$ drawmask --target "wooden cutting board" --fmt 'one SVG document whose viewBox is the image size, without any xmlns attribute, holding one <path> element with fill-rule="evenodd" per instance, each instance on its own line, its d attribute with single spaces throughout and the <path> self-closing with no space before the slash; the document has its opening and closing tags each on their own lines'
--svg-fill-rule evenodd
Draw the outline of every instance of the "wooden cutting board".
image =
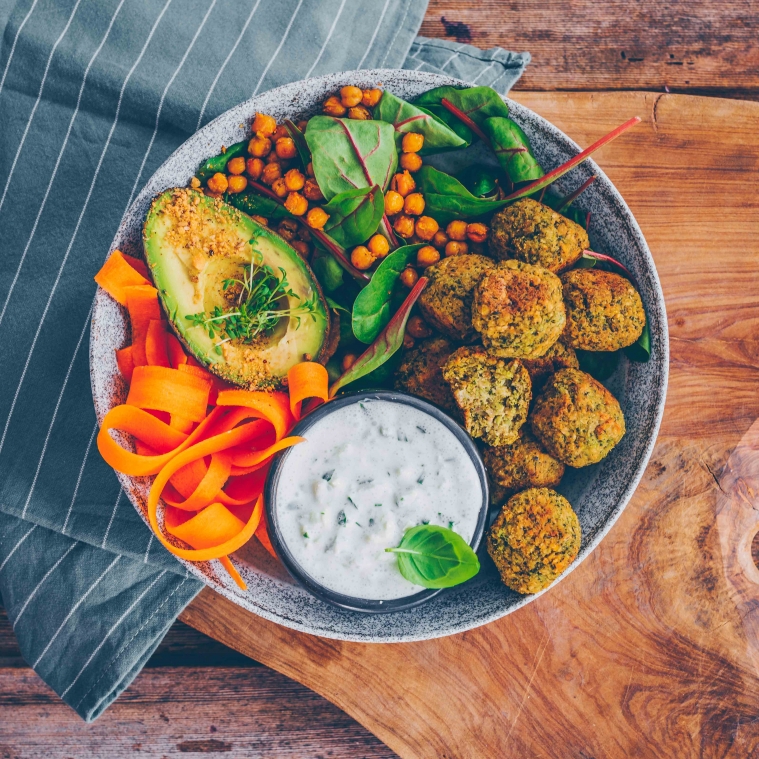
<svg viewBox="0 0 759 759">
<path fill-rule="evenodd" d="M 564 581 L 532 604 L 488 626 L 445 639 L 412 644 L 372 645 L 339 642 L 296 633 L 248 613 L 207 589 L 182 614 L 183 621 L 317 691 L 344 709 L 403 757 L 585 757 L 746 757 L 759 755 L 759 573 L 751 558 L 751 541 L 759 526 L 759 323 L 759 103 L 651 93 L 524 93 L 517 97 L 585 146 L 634 114 L 644 122 L 596 155 L 597 160 L 627 200 L 651 247 L 663 285 L 671 335 L 671 376 L 664 423 L 647 472 L 631 503 L 596 551 Z"/>
</svg>

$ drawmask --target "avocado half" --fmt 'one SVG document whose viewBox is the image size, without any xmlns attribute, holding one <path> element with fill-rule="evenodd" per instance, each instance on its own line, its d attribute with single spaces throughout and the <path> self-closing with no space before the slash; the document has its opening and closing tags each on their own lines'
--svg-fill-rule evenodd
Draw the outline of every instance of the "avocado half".
<svg viewBox="0 0 759 759">
<path fill-rule="evenodd" d="M 277 388 L 292 366 L 304 360 L 327 361 L 330 327 L 329 312 L 321 289 L 309 266 L 284 240 L 231 205 L 188 188 L 175 188 L 164 192 L 153 201 L 144 225 L 143 236 L 145 256 L 165 311 L 176 333 L 195 358 L 224 380 L 252 389 Z M 251 344 L 236 340 L 217 346 L 220 338 L 211 338 L 203 326 L 194 324 L 185 317 L 201 312 L 210 313 L 217 305 L 227 310 L 229 306 L 223 286 L 224 279 L 241 277 L 244 265 L 252 263 L 253 247 L 262 254 L 264 263 L 276 271 L 284 270 L 293 296 L 282 296 L 280 308 L 295 308 L 313 298 L 315 306 L 312 312 L 299 318 L 284 316 L 269 334 L 261 335 Z"/>
</svg>

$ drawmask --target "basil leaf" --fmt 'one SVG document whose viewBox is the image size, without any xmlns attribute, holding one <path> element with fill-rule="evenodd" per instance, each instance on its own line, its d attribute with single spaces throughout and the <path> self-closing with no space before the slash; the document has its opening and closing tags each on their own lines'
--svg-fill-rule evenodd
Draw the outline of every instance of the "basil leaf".
<svg viewBox="0 0 759 759">
<path fill-rule="evenodd" d="M 472 578 L 479 572 L 480 564 L 477 555 L 462 537 L 450 529 L 435 525 L 422 525 L 406 530 L 399 547 L 384 549 L 397 554 L 399 570 L 408 581 L 429 589 L 449 588 L 460 584 Z"/>
<path fill-rule="evenodd" d="M 468 143 L 442 121 L 429 111 L 401 99 L 385 90 L 377 106 L 374 110 L 374 118 L 390 123 L 394 128 L 397 147 L 400 151 L 403 134 L 409 132 L 424 134 L 424 144 L 420 154 L 425 155 L 466 147 Z"/>
<path fill-rule="evenodd" d="M 598 352 L 575 349 L 581 370 L 589 374 L 599 381 L 603 382 L 613 375 L 619 365 L 620 357 L 620 351 L 600 351 Z"/>
<path fill-rule="evenodd" d="M 285 126 L 294 142 L 304 169 L 306 168 L 311 161 L 311 154 L 305 139 L 303 132 L 299 129 L 295 123 L 288 119 L 285 122 Z"/>
<path fill-rule="evenodd" d="M 402 346 L 406 324 L 411 310 L 419 296 L 428 282 L 428 278 L 422 276 L 409 293 L 403 303 L 377 338 L 356 361 L 330 388 L 330 397 L 334 396 L 342 387 L 363 377 L 374 371 L 387 362 Z"/>
<path fill-rule="evenodd" d="M 321 248 L 317 246 L 312 256 L 311 266 L 317 279 L 326 293 L 331 293 L 338 289 L 343 283 L 343 269 L 335 258 Z"/>
<path fill-rule="evenodd" d="M 228 194 L 225 195 L 225 200 L 238 209 L 249 215 L 257 215 L 262 216 L 270 220 L 281 220 L 287 218 L 295 218 L 282 204 L 264 196 L 251 192 L 242 192 L 244 193 Z"/>
<path fill-rule="evenodd" d="M 228 162 L 235 157 L 246 155 L 247 149 L 248 141 L 243 141 L 229 146 L 224 153 L 207 159 L 201 166 L 196 173 L 197 178 L 204 183 L 217 172 L 224 172 Z"/>
<path fill-rule="evenodd" d="M 508 118 L 498 117 L 493 117 L 484 120 L 482 128 L 489 139 L 493 150 L 502 168 L 514 184 L 531 181 L 543 177 L 544 173 L 531 151 L 529 141 L 525 133 L 515 122 Z"/>
<path fill-rule="evenodd" d="M 390 320 L 390 302 L 394 288 L 402 271 L 415 257 L 422 244 L 415 244 L 401 247 L 386 257 L 375 271 L 369 283 L 359 293 L 353 305 L 352 318 L 353 332 L 357 339 L 367 344 L 371 343 Z"/>
<path fill-rule="evenodd" d="M 377 185 L 384 191 L 397 167 L 397 155 L 393 126 L 382 121 L 372 120 L 349 120 L 320 115 L 309 120 L 305 138 L 311 152 L 314 174 L 322 193 L 328 201 L 344 191 Z"/>
<path fill-rule="evenodd" d="M 330 217 L 324 228 L 325 232 L 340 245 L 344 247 L 352 247 L 365 241 L 376 232 L 384 213 L 384 196 L 378 185 L 372 187 L 355 189 L 342 192 L 334 197 L 322 208 Z"/>
<path fill-rule="evenodd" d="M 498 192 L 498 176 L 496 171 L 486 166 L 474 164 L 468 167 L 459 173 L 456 178 L 461 182 L 468 191 L 472 193 L 475 197 L 489 199 L 497 198 Z"/>
</svg>

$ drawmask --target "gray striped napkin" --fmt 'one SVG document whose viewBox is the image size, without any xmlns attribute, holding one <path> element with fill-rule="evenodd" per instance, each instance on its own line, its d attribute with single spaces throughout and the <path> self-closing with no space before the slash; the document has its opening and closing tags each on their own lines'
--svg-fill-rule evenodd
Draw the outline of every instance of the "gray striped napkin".
<svg viewBox="0 0 759 759">
<path fill-rule="evenodd" d="M 530 57 L 415 37 L 427 6 L 418 0 L 267 0 L 0 0 L 0 231 L 0 516 L 0 592 L 27 662 L 86 721 L 94 720 L 137 674 L 175 618 L 202 586 L 153 539 L 93 446 L 96 428 L 89 381 L 87 348 L 95 272 L 99 269 L 121 218 L 141 186 L 174 149 L 199 127 L 246 97 L 287 82 L 339 70 L 396 66 L 449 73 L 506 92 L 521 73 Z"/>
</svg>

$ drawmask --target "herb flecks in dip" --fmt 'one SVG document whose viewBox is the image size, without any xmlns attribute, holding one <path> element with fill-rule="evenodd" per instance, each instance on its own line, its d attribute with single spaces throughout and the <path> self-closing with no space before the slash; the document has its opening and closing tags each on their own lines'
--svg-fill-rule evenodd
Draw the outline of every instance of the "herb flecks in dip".
<svg viewBox="0 0 759 759">
<path fill-rule="evenodd" d="M 411 595 L 424 589 L 406 580 L 400 573 L 395 555 L 384 550 L 399 544 L 406 529 L 426 523 L 452 529 L 469 542 L 474 534 L 483 496 L 478 474 L 466 450 L 447 427 L 428 415 L 408 405 L 381 400 L 366 400 L 345 406 L 319 420 L 305 432 L 306 441 L 292 450 L 282 465 L 276 507 L 281 536 L 299 566 L 316 581 L 330 590 L 352 597 L 373 600 L 389 600 Z"/>
</svg>

